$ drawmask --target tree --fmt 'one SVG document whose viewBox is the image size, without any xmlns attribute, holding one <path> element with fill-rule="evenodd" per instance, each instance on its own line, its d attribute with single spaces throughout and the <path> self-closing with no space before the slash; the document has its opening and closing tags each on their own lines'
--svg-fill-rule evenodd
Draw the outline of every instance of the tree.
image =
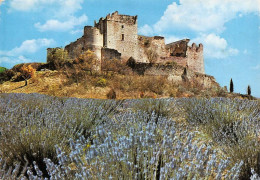
<svg viewBox="0 0 260 180">
<path fill-rule="evenodd" d="M 145 52 L 147 56 L 147 57 L 151 64 L 157 63 L 156 62 L 158 58 L 158 55 L 156 51 L 154 50 L 156 49 L 151 49 L 151 48 L 145 51 Z"/>
<path fill-rule="evenodd" d="M 247 93 L 250 97 L 251 95 L 251 89 L 250 85 L 248 85 L 247 89 Z"/>
<path fill-rule="evenodd" d="M 233 82 L 231 77 L 230 84 L 230 92 L 233 93 L 234 91 L 234 87 Z"/>
<path fill-rule="evenodd" d="M 27 83 L 28 79 L 29 79 L 34 77 L 35 75 L 36 70 L 30 65 L 26 66 L 28 65 L 23 65 L 21 69 L 21 75 L 25 82 L 25 86 L 27 86 L 28 82 Z"/>
<path fill-rule="evenodd" d="M 0 67 L 0 74 L 7 70 L 8 69 L 4 67 Z"/>
<path fill-rule="evenodd" d="M 116 93 L 114 89 L 112 89 L 106 94 L 108 95 L 106 95 L 108 99 L 116 99 Z"/>
<path fill-rule="evenodd" d="M 69 56 L 67 51 L 66 51 L 62 48 L 52 48 L 54 49 L 50 49 L 47 56 L 47 63 L 48 63 L 56 69 L 58 70 L 61 69 L 61 68 L 64 64 L 70 60 Z"/>
<path fill-rule="evenodd" d="M 115 58 L 113 59 L 106 59 L 102 61 L 102 71 L 105 71 L 106 73 L 107 75 L 109 71 L 120 73 L 124 70 L 126 69 L 125 64 L 120 60 Z"/>
<path fill-rule="evenodd" d="M 90 72 L 92 76 L 93 72 L 98 70 L 98 60 L 96 56 L 92 51 L 89 50 L 81 54 L 76 58 L 74 62 L 79 65 L 82 70 L 90 71 Z"/>
</svg>

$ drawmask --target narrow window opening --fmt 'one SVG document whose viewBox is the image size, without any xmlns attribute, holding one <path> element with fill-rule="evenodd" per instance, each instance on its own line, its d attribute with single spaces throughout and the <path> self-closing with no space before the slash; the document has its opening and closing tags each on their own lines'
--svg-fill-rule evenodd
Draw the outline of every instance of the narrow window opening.
<svg viewBox="0 0 260 180">
<path fill-rule="evenodd" d="M 123 30 L 124 26 L 124 25 L 121 26 Z"/>
<path fill-rule="evenodd" d="M 124 34 L 122 34 L 122 38 L 121 38 L 123 42 L 124 40 Z"/>
</svg>

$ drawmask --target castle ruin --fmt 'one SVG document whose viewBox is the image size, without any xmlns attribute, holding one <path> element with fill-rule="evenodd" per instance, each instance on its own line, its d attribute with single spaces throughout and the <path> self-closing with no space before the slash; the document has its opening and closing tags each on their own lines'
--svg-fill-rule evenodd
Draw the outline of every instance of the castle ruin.
<svg viewBox="0 0 260 180">
<path fill-rule="evenodd" d="M 159 63 L 161 64 L 169 62 L 174 62 L 195 72 L 205 74 L 204 67 L 203 48 L 202 44 L 197 45 L 193 43 L 192 46 L 188 46 L 189 38 L 168 44 L 165 44 L 165 38 L 160 36 L 149 37 L 138 35 L 137 16 L 122 15 L 117 12 L 109 14 L 104 18 L 100 18 L 98 22 L 94 21 L 94 27 L 90 26 L 85 26 L 83 36 L 65 47 L 65 50 L 69 52 L 70 57 L 75 58 L 78 54 L 88 50 L 93 51 L 96 55 L 100 62 L 115 58 L 119 59 L 126 62 L 131 59 L 138 63 Z"/>
</svg>

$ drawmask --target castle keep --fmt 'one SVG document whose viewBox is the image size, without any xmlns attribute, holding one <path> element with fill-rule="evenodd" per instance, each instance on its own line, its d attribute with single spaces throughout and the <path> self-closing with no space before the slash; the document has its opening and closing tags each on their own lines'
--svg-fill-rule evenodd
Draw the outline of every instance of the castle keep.
<svg viewBox="0 0 260 180">
<path fill-rule="evenodd" d="M 160 63 L 175 62 L 179 65 L 186 67 L 195 72 L 205 74 L 204 67 L 203 48 L 202 44 L 197 45 L 193 43 L 191 47 L 188 44 L 190 39 L 186 39 L 168 44 L 165 44 L 165 40 L 164 37 L 156 36 L 152 37 L 140 36 L 138 35 L 137 16 L 120 15 L 117 11 L 115 13 L 109 14 L 104 18 L 100 18 L 98 22 L 94 22 L 94 27 L 90 26 L 85 26 L 83 36 L 65 47 L 71 57 L 74 58 L 81 53 L 88 50 L 94 51 L 100 62 L 115 58 L 120 59 L 126 62 L 131 59 L 138 63 Z"/>
</svg>

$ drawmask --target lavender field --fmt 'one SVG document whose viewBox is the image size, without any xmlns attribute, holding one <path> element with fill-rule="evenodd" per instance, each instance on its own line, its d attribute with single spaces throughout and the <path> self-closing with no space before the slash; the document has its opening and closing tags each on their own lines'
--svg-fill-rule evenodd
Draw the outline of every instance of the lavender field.
<svg viewBox="0 0 260 180">
<path fill-rule="evenodd" d="M 259 179 L 260 171 L 260 101 L 234 100 L 222 98 L 202 99 L 152 99 L 130 100 L 105 100 L 62 98 L 36 94 L 0 94 L 0 179 L 157 179 L 177 179 Z"/>
</svg>

